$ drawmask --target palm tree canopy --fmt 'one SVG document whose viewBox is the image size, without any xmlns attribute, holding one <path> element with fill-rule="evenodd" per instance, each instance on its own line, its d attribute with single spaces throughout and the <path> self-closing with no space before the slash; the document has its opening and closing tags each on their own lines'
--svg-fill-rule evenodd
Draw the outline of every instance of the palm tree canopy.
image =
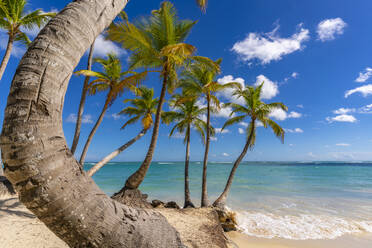
<svg viewBox="0 0 372 248">
<path fill-rule="evenodd" d="M 27 35 L 20 29 L 23 28 L 27 30 L 31 30 L 37 27 L 41 28 L 44 25 L 48 22 L 50 18 L 55 16 L 57 14 L 52 12 L 46 13 L 39 9 L 29 13 L 26 13 L 25 8 L 27 1 L 25 0 L 2 0 L 0 3 L 0 28 L 8 31 L 9 36 L 13 38 L 16 41 L 20 41 L 28 45 L 31 42 Z"/>
<path fill-rule="evenodd" d="M 177 11 L 172 3 L 166 1 L 161 4 L 160 9 L 152 11 L 151 17 L 143 18 L 133 24 L 122 18 L 121 22 L 111 25 L 108 31 L 108 39 L 121 43 L 125 49 L 132 51 L 129 61 L 130 69 L 134 69 L 142 67 L 151 68 L 160 68 L 163 74 L 167 71 L 169 90 L 173 89 L 172 85 L 177 81 L 177 68 L 183 65 L 185 60 L 194 54 L 196 48 L 189 44 L 185 43 L 186 38 L 190 32 L 192 28 L 197 22 L 189 20 L 180 20 L 177 15 Z"/>
<path fill-rule="evenodd" d="M 203 116 L 206 112 L 207 108 L 198 106 L 196 98 L 187 98 L 184 101 L 184 96 L 178 94 L 173 96 L 172 100 L 170 102 L 170 107 L 175 110 L 162 113 L 162 121 L 168 125 L 174 121 L 175 124 L 171 131 L 169 136 L 171 137 L 174 133 L 176 131 L 181 134 L 185 134 L 184 142 L 186 142 L 187 138 L 190 134 L 187 126 L 193 127 L 201 137 L 202 141 L 205 142 L 205 131 L 207 127 L 207 123 L 203 120 Z M 210 126 L 210 130 L 213 136 L 214 134 L 214 128 Z"/>
<path fill-rule="evenodd" d="M 204 12 L 205 12 L 208 4 L 208 0 L 196 0 L 196 2 L 200 9 Z"/>
<path fill-rule="evenodd" d="M 251 140 L 250 147 L 251 149 L 255 145 L 256 131 L 256 121 L 260 121 L 265 128 L 270 127 L 273 131 L 276 136 L 284 143 L 284 139 L 285 131 L 277 123 L 270 118 L 270 114 L 274 110 L 278 108 L 288 112 L 288 108 L 282 103 L 278 102 L 270 103 L 266 103 L 261 100 L 262 88 L 264 83 L 263 83 L 257 87 L 248 86 L 244 88 L 240 85 L 236 85 L 233 95 L 239 99 L 242 98 L 244 101 L 244 106 L 236 103 L 228 103 L 224 105 L 233 108 L 230 116 L 237 115 L 233 117 L 226 121 L 222 129 L 234 124 L 241 122 L 246 118 L 250 118 L 251 120 L 249 125 L 247 128 L 247 134 L 248 136 L 251 132 L 253 136 Z"/>
<path fill-rule="evenodd" d="M 76 71 L 75 74 L 79 75 L 83 75 L 98 78 L 89 83 L 89 94 L 94 95 L 98 92 L 109 91 L 110 104 L 127 89 L 136 92 L 137 88 L 136 87 L 145 79 L 147 75 L 147 71 L 139 73 L 132 71 L 122 71 L 122 66 L 120 61 L 116 54 L 108 54 L 107 59 L 103 58 L 95 58 L 94 61 L 99 64 L 103 67 L 103 71 L 99 72 L 88 70 L 84 70 Z"/>
<path fill-rule="evenodd" d="M 152 115 L 156 113 L 157 107 L 159 101 L 158 97 L 154 99 L 154 90 L 144 87 L 139 87 L 137 93 L 138 91 L 138 97 L 133 99 L 128 99 L 123 102 L 126 103 L 130 103 L 131 106 L 124 108 L 119 114 L 128 116 L 132 118 L 125 122 L 121 129 L 123 129 L 128 125 L 133 124 L 141 119 L 142 124 L 144 129 L 149 129 L 153 123 L 153 119 Z"/>
<path fill-rule="evenodd" d="M 183 90 L 186 95 L 199 96 L 204 96 L 209 99 L 214 106 L 217 112 L 220 108 L 220 102 L 215 94 L 226 89 L 236 86 L 237 83 L 231 82 L 232 83 L 222 84 L 215 79 L 220 72 L 220 67 L 221 59 L 216 60 L 212 63 L 198 59 L 192 63 L 181 73 L 180 86 Z"/>
</svg>

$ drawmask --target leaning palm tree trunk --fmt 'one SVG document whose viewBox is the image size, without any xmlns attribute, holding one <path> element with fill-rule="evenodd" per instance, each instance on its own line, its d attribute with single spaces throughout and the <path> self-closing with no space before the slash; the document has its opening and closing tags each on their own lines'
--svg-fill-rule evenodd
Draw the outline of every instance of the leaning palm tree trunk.
<svg viewBox="0 0 372 248">
<path fill-rule="evenodd" d="M 84 164 L 87 153 L 92 140 L 92 139 L 103 120 L 103 118 L 108 108 L 110 100 L 110 97 L 108 96 L 105 103 L 100 115 L 94 126 L 89 135 L 85 145 L 82 152 L 79 163 L 83 169 L 84 165 Z"/>
<path fill-rule="evenodd" d="M 73 141 L 71 148 L 72 155 L 73 153 L 74 155 L 79 141 L 83 115 L 86 98 L 88 91 L 88 86 L 90 78 L 90 76 L 86 76 L 84 82 L 80 101 L 75 130 Z M 93 56 L 94 48 L 95 40 L 91 45 L 89 53 L 87 66 L 87 70 L 91 70 L 92 68 Z"/>
<path fill-rule="evenodd" d="M 7 47 L 5 53 L 5 54 L 1 63 L 0 68 L 0 80 L 1 80 L 6 68 L 10 58 L 14 40 L 12 37 L 9 37 Z"/>
<path fill-rule="evenodd" d="M 193 203 L 191 201 L 189 186 L 189 167 L 190 149 L 190 125 L 188 125 L 186 135 L 187 135 L 186 148 L 185 168 L 185 179 L 184 177 L 185 183 L 185 190 L 184 188 L 185 194 L 185 199 L 184 208 L 192 207 L 193 208 L 195 207 Z"/>
<path fill-rule="evenodd" d="M 174 228 L 170 226 L 163 216 L 151 210 L 134 209 L 116 202 L 111 199 L 83 172 L 68 148 L 62 128 L 62 117 L 63 101 L 70 78 L 83 53 L 93 41 L 111 22 L 128 2 L 124 0 L 78 0 L 71 3 L 45 26 L 33 42 L 20 62 L 13 80 L 8 98 L 0 143 L 6 176 L 15 185 L 21 202 L 28 208 L 51 230 L 71 247 L 100 247 L 104 248 L 135 247 L 183 247 L 178 234 Z"/>
<path fill-rule="evenodd" d="M 234 163 L 225 187 L 223 192 L 222 193 L 213 204 L 213 206 L 222 209 L 224 209 L 226 202 L 227 196 L 230 190 L 234 177 L 236 171 L 239 165 L 245 156 L 251 144 L 252 139 L 254 135 L 255 124 L 253 121 L 251 124 L 252 126 L 251 131 L 249 135 L 246 143 L 243 149 L 243 150 L 237 159 Z"/>
<path fill-rule="evenodd" d="M 125 184 L 124 188 L 121 189 L 119 193 L 123 192 L 127 189 L 137 189 L 144 179 L 147 172 L 150 166 L 156 146 L 159 133 L 161 114 L 162 109 L 165 99 L 167 84 L 168 75 L 169 74 L 165 73 L 162 87 L 158 105 L 154 124 L 152 136 L 150 144 L 145 159 L 139 169 L 128 178 Z"/>
<path fill-rule="evenodd" d="M 92 176 L 107 163 L 117 156 L 126 149 L 138 140 L 145 135 L 148 129 L 143 129 L 138 135 L 120 147 L 113 152 L 108 155 L 96 164 L 87 172 L 88 176 Z"/>
<path fill-rule="evenodd" d="M 209 204 L 207 190 L 207 166 L 209 149 L 210 139 L 210 99 L 211 98 L 207 97 L 207 119 L 206 142 L 204 158 L 203 162 L 203 166 L 202 185 L 201 206 L 202 207 L 207 207 Z"/>
</svg>

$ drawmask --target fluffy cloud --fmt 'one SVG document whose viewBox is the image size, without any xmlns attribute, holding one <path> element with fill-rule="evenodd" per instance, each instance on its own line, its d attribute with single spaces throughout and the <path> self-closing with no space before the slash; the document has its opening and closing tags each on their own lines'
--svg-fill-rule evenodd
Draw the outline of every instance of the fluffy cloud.
<svg viewBox="0 0 372 248">
<path fill-rule="evenodd" d="M 350 144 L 344 143 L 339 143 L 335 145 L 338 146 L 346 147 L 350 146 Z"/>
<path fill-rule="evenodd" d="M 305 107 L 301 104 L 297 104 L 299 105 L 297 105 L 295 106 L 299 108 L 303 108 Z"/>
<path fill-rule="evenodd" d="M 225 157 L 229 157 L 230 155 L 229 154 L 224 152 L 224 153 L 221 154 Z"/>
<path fill-rule="evenodd" d="M 263 99 L 270 99 L 276 96 L 279 92 L 278 85 L 277 83 L 272 81 L 263 75 L 259 75 L 256 79 L 256 83 L 253 85 L 256 86 L 256 87 L 263 83 L 264 83 L 262 90 L 261 97 Z"/>
<path fill-rule="evenodd" d="M 240 134 L 244 134 L 245 132 L 243 128 L 238 128 L 239 135 Z"/>
<path fill-rule="evenodd" d="M 341 115 L 344 114 L 352 113 L 356 111 L 354 108 L 342 108 L 338 109 L 332 112 L 335 114 Z"/>
<path fill-rule="evenodd" d="M 222 128 L 221 128 L 215 128 L 216 135 L 217 134 L 225 134 L 231 132 L 227 129 L 222 130 Z"/>
<path fill-rule="evenodd" d="M 372 112 L 372 104 L 370 104 L 363 107 L 361 107 L 358 111 L 359 113 L 364 114 L 371 114 Z"/>
<path fill-rule="evenodd" d="M 354 81 L 356 82 L 363 83 L 367 81 L 372 75 L 372 68 L 368 67 L 367 67 L 364 72 L 360 72 L 358 78 Z"/>
<path fill-rule="evenodd" d="M 234 114 L 230 116 L 231 112 L 232 112 L 232 108 L 230 107 L 223 107 L 216 113 L 211 112 L 213 113 L 210 114 L 214 117 L 228 118 L 236 116 Z M 199 100 L 198 100 L 196 104 L 197 105 L 201 108 L 203 108 L 207 107 L 206 101 L 203 99 Z M 207 116 L 206 115 L 202 115 L 204 116 L 201 116 L 201 119 L 205 121 L 207 120 Z M 224 103 L 222 102 L 220 102 L 220 105 L 223 106 Z"/>
<path fill-rule="evenodd" d="M 245 122 L 241 122 L 238 124 L 244 127 L 248 127 L 249 124 Z"/>
<path fill-rule="evenodd" d="M 260 60 L 262 64 L 267 64 L 273 61 L 281 60 L 284 55 L 290 54 L 303 48 L 302 43 L 309 39 L 309 30 L 302 28 L 302 24 L 299 25 L 299 30 L 291 36 L 286 38 L 281 38 L 277 33 L 279 26 L 276 27 L 272 32 L 264 34 L 254 33 L 249 33 L 245 39 L 234 44 L 232 50 L 240 56 L 243 61 L 250 61 L 256 59 Z"/>
<path fill-rule="evenodd" d="M 329 123 L 336 122 L 346 122 L 353 123 L 357 121 L 357 119 L 352 115 L 344 114 L 339 115 L 334 117 L 327 117 L 326 119 Z"/>
<path fill-rule="evenodd" d="M 285 120 L 289 118 L 301 118 L 302 116 L 302 114 L 294 111 L 292 111 L 289 113 L 281 109 L 276 109 L 272 111 L 269 116 L 270 117 L 275 119 L 281 121 Z"/>
<path fill-rule="evenodd" d="M 372 84 L 368 84 L 368 85 L 363 86 L 355 88 L 356 89 L 348 90 L 345 94 L 345 98 L 346 98 L 355 93 L 360 93 L 365 97 L 371 94 L 372 94 Z"/>
<path fill-rule="evenodd" d="M 296 128 L 294 129 L 285 129 L 285 132 L 290 133 L 303 133 L 304 131 L 300 128 Z"/>
<path fill-rule="evenodd" d="M 341 18 L 336 18 L 334 19 L 327 19 L 320 22 L 317 27 L 318 39 L 322 41 L 327 41 L 332 40 L 336 38 L 336 35 L 340 35 L 343 34 L 344 30 L 347 25 Z"/>
<path fill-rule="evenodd" d="M 82 119 L 82 123 L 85 124 L 89 124 L 93 123 L 92 116 L 93 115 L 87 114 L 85 115 L 83 115 Z M 65 121 L 69 123 L 76 123 L 77 121 L 77 115 L 75 114 L 70 114 Z"/>
<path fill-rule="evenodd" d="M 229 83 L 233 82 L 238 83 L 243 87 L 244 90 L 245 86 L 245 80 L 242 78 L 235 78 L 231 75 L 228 75 L 218 79 L 218 83 L 223 84 L 223 85 Z M 244 104 L 244 100 L 240 98 L 235 98 L 237 97 L 232 96 L 232 94 L 234 90 L 232 89 L 225 89 L 225 90 L 219 93 L 219 95 L 224 97 L 230 101 L 239 104 Z"/>
<path fill-rule="evenodd" d="M 291 75 L 292 78 L 296 79 L 299 75 L 299 73 L 295 72 L 294 71 Z"/>
<path fill-rule="evenodd" d="M 96 40 L 95 42 L 94 49 L 94 56 L 105 56 L 109 53 L 113 53 L 119 56 L 127 53 L 113 42 L 105 39 L 103 35 L 99 35 Z"/>
</svg>

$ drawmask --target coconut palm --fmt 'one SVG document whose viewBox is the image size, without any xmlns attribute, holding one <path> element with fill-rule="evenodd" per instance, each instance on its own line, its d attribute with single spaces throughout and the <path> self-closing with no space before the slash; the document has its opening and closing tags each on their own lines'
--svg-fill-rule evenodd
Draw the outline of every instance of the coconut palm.
<svg viewBox="0 0 372 248">
<path fill-rule="evenodd" d="M 87 173 L 90 177 L 93 175 L 108 162 L 117 156 L 131 145 L 144 136 L 153 124 L 153 116 L 156 112 L 156 108 L 158 104 L 158 98 L 154 99 L 154 93 L 153 89 L 149 89 L 145 87 L 140 87 L 138 90 L 139 98 L 125 100 L 124 103 L 129 102 L 132 106 L 127 107 L 122 110 L 119 114 L 128 116 L 132 118 L 125 122 L 121 129 L 123 129 L 128 125 L 133 124 L 141 120 L 143 128 L 139 134 L 129 141 L 108 155 L 99 162 L 92 167 Z"/>
<path fill-rule="evenodd" d="M 108 31 L 108 37 L 112 40 L 123 44 L 121 45 L 132 52 L 129 62 L 131 69 L 139 68 L 143 67 L 148 68 L 156 68 L 161 73 L 162 85 L 158 106 L 155 119 L 151 141 L 145 158 L 138 170 L 127 179 L 125 186 L 121 191 L 122 193 L 127 189 L 137 189 L 142 182 L 149 168 L 155 149 L 158 137 L 161 113 L 164 102 L 167 89 L 170 93 L 175 87 L 175 83 L 177 80 L 177 69 L 184 64 L 186 60 L 190 59 L 195 51 L 195 47 L 184 42 L 196 22 L 188 20 L 179 20 L 176 10 L 172 3 L 166 1 L 161 4 L 160 9 L 152 11 L 152 16 L 145 18 L 135 24 L 129 23 L 128 21 L 119 23 L 110 27 Z"/>
<path fill-rule="evenodd" d="M 248 151 L 248 149 L 253 149 L 256 141 L 256 129 L 258 121 L 262 123 L 263 127 L 267 128 L 270 127 L 273 131 L 276 137 L 278 137 L 284 143 L 284 139 L 285 131 L 275 122 L 269 116 L 272 111 L 278 108 L 287 111 L 287 107 L 282 103 L 278 102 L 270 103 L 266 103 L 261 100 L 261 98 L 263 83 L 261 85 L 255 88 L 250 86 L 244 89 L 241 85 L 237 85 L 233 93 L 233 96 L 244 100 L 244 105 L 233 103 L 225 104 L 233 109 L 229 116 L 238 115 L 227 120 L 222 129 L 223 129 L 231 125 L 239 123 L 248 118 L 250 119 L 249 124 L 246 130 L 247 138 L 245 145 L 241 153 L 234 163 L 225 187 L 222 193 L 213 204 L 214 207 L 224 208 L 228 194 L 230 190 L 236 170 Z"/>
<path fill-rule="evenodd" d="M 175 95 L 173 100 L 170 102 L 170 106 L 174 109 L 174 111 L 164 112 L 162 115 L 162 120 L 167 124 L 176 123 L 172 129 L 169 136 L 171 137 L 176 131 L 180 134 L 185 135 L 184 142 L 186 145 L 185 170 L 184 185 L 185 200 L 184 204 L 184 208 L 191 207 L 195 207 L 191 200 L 189 186 L 189 168 L 190 146 L 191 129 L 192 127 L 201 135 L 203 143 L 205 142 L 205 138 L 206 122 L 202 120 L 202 116 L 206 113 L 207 108 L 201 108 L 197 103 L 197 98 L 192 98 L 185 100 L 181 99 L 185 97 L 181 95 Z"/>
<path fill-rule="evenodd" d="M 55 13 L 46 13 L 39 9 L 29 13 L 27 13 L 25 9 L 25 5 L 27 4 L 27 0 L 2 0 L 0 3 L 0 28 L 6 30 L 8 35 L 8 41 L 6 51 L 0 66 L 0 81 L 4 73 L 6 67 L 10 58 L 12 49 L 15 42 L 19 41 L 27 45 L 31 42 L 24 30 L 31 30 L 42 27 L 51 17 L 55 16 Z"/>
<path fill-rule="evenodd" d="M 99 126 L 100 125 L 107 110 L 120 95 L 127 89 L 134 91 L 136 90 L 136 86 L 146 77 L 147 73 L 146 71 L 141 73 L 136 73 L 132 71 L 122 71 L 121 63 L 118 57 L 114 54 L 108 54 L 107 59 L 101 58 L 95 58 L 94 61 L 102 65 L 104 72 L 97 72 L 89 70 L 82 70 L 75 72 L 75 74 L 88 76 L 98 78 L 89 83 L 89 94 L 94 96 L 97 92 L 101 92 L 108 91 L 106 98 L 103 108 L 100 115 L 90 133 L 86 142 L 79 161 L 82 167 L 84 164 L 85 158 L 89 147 L 93 137 Z"/>
<path fill-rule="evenodd" d="M 212 110 L 219 111 L 220 107 L 220 102 L 217 97 L 216 93 L 232 87 L 236 84 L 232 82 L 225 84 L 221 84 L 216 81 L 216 77 L 220 72 L 219 67 L 214 68 L 204 62 L 196 61 L 186 68 L 182 73 L 182 77 L 180 81 L 180 85 L 183 89 L 186 94 L 200 97 L 206 101 L 207 107 L 207 130 L 211 130 L 210 127 L 210 118 Z M 201 207 L 206 207 L 209 205 L 207 191 L 207 165 L 209 149 L 210 139 L 211 134 L 207 131 L 206 136 L 205 149 L 203 163 L 202 189 L 201 202 Z M 217 60 L 215 64 L 220 64 L 222 60 Z"/>
</svg>

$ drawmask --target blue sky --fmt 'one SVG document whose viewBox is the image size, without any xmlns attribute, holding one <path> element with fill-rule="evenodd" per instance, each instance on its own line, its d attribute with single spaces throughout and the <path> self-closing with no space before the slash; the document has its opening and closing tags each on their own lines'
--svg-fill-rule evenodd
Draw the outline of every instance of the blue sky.
<svg viewBox="0 0 372 248">
<path fill-rule="evenodd" d="M 274 137 L 272 131 L 258 127 L 257 144 L 253 151 L 247 154 L 246 160 L 277 160 L 292 161 L 315 160 L 372 160 L 372 56 L 372 33 L 371 29 L 372 17 L 372 2 L 361 0 L 329 0 L 325 1 L 267 0 L 253 1 L 239 0 L 223 1 L 211 0 L 206 14 L 202 14 L 192 1 L 173 1 L 179 11 L 180 17 L 199 21 L 187 41 L 197 47 L 199 55 L 223 59 L 220 81 L 224 82 L 233 79 L 242 83 L 252 85 L 258 82 L 265 81 L 264 97 L 267 102 L 281 101 L 289 107 L 289 113 L 277 111 L 272 116 L 287 132 L 284 145 Z M 120 130 L 125 118 L 116 115 L 124 106 L 122 100 L 133 96 L 129 93 L 122 96 L 109 110 L 88 152 L 88 161 L 96 161 L 112 151 L 137 134 L 142 127 L 136 125 Z M 227 133 L 217 134 L 217 140 L 211 142 L 210 161 L 233 161 L 239 154 L 245 142 L 244 123 L 229 128 Z M 73 121 L 78 108 L 83 78 L 73 75 L 67 92 L 63 116 L 66 140 L 71 144 L 75 125 Z M 185 149 L 181 138 L 168 138 L 170 128 L 163 125 L 160 130 L 159 141 L 154 160 L 171 161 L 183 161 Z M 78 154 L 101 110 L 105 94 L 89 97 L 86 105 L 85 118 Z M 18 45 L 12 56 L 5 74 L 0 84 L 0 116 L 2 121 L 5 105 L 5 101 L 16 67 L 25 48 Z M 115 161 L 135 161 L 142 160 L 147 150 L 151 132 L 119 156 Z M 132 0 L 125 9 L 131 19 L 149 14 L 151 10 L 158 8 L 160 1 Z M 105 41 L 101 35 L 97 43 L 96 55 L 101 56 L 110 51 L 118 53 L 122 59 L 124 68 L 128 56 L 127 52 L 121 49 L 120 45 Z M 41 8 L 46 11 L 62 9 L 69 1 L 48 1 L 34 0 L 29 2 L 28 9 Z M 192 132 L 191 151 L 191 160 L 200 161 L 203 155 L 203 147 L 199 137 Z M 155 74 L 149 77 L 145 84 L 150 87 L 154 87 L 158 95 L 160 85 L 159 76 Z M 213 127 L 220 128 L 226 120 L 227 109 L 219 116 L 212 117 Z M 0 56 L 3 56 L 6 43 L 6 35 L 3 31 L 0 35 Z M 222 102 L 234 101 L 226 92 L 220 95 Z M 87 56 L 83 56 L 78 69 L 85 68 Z"/>
</svg>

